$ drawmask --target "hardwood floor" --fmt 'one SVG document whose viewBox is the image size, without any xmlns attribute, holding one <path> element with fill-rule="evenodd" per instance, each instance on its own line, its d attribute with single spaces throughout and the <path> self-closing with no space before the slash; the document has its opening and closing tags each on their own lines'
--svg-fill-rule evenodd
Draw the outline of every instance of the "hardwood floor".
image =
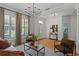
<svg viewBox="0 0 79 59">
<path fill-rule="evenodd" d="M 48 39 L 47 38 L 39 40 L 40 44 L 41 44 L 48 48 L 53 49 L 54 49 L 54 40 Z"/>
</svg>

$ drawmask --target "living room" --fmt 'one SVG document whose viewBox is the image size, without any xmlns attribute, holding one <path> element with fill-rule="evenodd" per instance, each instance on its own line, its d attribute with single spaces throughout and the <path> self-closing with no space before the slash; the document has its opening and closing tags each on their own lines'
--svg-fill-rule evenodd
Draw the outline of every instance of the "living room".
<svg viewBox="0 0 79 59">
<path fill-rule="evenodd" d="M 3 49 L 0 53 L 1 55 L 21 55 L 30 56 L 28 55 L 39 56 L 41 55 L 46 56 L 62 56 L 66 55 L 67 56 L 65 53 L 65 51 L 60 51 L 58 48 L 59 52 L 55 52 L 54 47 L 55 49 L 55 42 L 59 41 L 64 42 L 61 40 L 67 40 L 68 42 L 68 44 L 67 43 L 66 41 L 66 46 L 68 45 L 68 47 L 70 48 L 69 46 L 72 40 L 74 45 L 75 46 L 71 45 L 74 47 L 71 47 L 72 49 L 68 51 L 74 50 L 68 55 L 79 55 L 79 49 L 78 44 L 79 46 L 79 39 L 78 41 L 79 35 L 79 30 L 78 23 L 79 25 L 78 21 L 79 22 L 78 18 L 79 12 L 78 4 L 72 3 L 67 4 L 69 3 L 0 3 L 0 34 L 1 40 L 4 39 L 3 41 L 7 41 L 12 45 L 10 45 L 7 43 L 9 46 L 5 45 L 7 44 L 1 43 L 0 45 L 2 45 L 1 48 L 4 45 L 9 48 Z M 27 42 L 30 38 L 34 39 L 32 43 L 31 44 L 33 45 L 34 40 L 37 40 L 34 42 L 39 43 L 40 46 L 41 48 L 39 49 L 37 49 L 39 46 L 37 46 L 34 48 L 33 48 L 34 46 L 28 46 Z M 14 52 L 8 51 L 9 54 L 5 53 L 5 51 L 8 52 L 5 50 L 21 51 L 19 52 Z M 43 50 L 42 53 L 39 53 L 40 50 Z M 12 47 L 9 47 L 10 46 Z M 27 50 L 29 51 L 26 51 Z M 4 54 L 3 53 L 4 51 Z"/>
</svg>

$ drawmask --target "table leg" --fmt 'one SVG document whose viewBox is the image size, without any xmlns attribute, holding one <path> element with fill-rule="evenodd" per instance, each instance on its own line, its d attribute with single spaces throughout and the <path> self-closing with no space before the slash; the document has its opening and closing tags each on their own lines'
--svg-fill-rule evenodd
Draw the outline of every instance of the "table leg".
<svg viewBox="0 0 79 59">
<path fill-rule="evenodd" d="M 25 50 L 25 44 L 24 46 L 24 52 Z"/>
<path fill-rule="evenodd" d="M 44 48 L 44 57 L 45 55 L 45 46 Z"/>
<path fill-rule="evenodd" d="M 37 57 L 38 55 L 38 50 L 37 52 Z"/>
</svg>

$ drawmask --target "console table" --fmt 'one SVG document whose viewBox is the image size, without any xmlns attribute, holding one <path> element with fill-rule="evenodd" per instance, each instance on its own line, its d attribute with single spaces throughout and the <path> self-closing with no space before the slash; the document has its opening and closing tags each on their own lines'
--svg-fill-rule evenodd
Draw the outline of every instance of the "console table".
<svg viewBox="0 0 79 59">
<path fill-rule="evenodd" d="M 52 35 L 55 35 L 56 36 L 56 40 L 58 40 L 58 33 L 49 32 L 51 33 L 49 33 L 49 37 L 50 39 Z"/>
</svg>

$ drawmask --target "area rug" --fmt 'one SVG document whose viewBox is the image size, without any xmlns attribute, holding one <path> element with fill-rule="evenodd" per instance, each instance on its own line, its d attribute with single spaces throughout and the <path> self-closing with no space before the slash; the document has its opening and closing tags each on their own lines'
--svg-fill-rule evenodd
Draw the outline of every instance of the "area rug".
<svg viewBox="0 0 79 59">
<path fill-rule="evenodd" d="M 55 54 L 54 50 L 48 49 L 50 48 L 45 47 L 45 56 L 63 56 L 64 54 L 60 52 L 56 52 Z M 37 56 L 35 51 L 34 51 L 30 49 L 30 50 L 26 52 L 26 51 L 24 51 L 24 50 L 24 44 L 23 44 L 19 46 L 16 46 L 17 50 L 22 51 L 23 51 L 25 52 L 23 53 L 26 55 L 24 56 L 30 56 L 30 55 L 26 53 L 28 52 L 32 54 L 33 56 Z M 41 54 L 37 55 L 40 56 L 44 56 Z"/>
</svg>

